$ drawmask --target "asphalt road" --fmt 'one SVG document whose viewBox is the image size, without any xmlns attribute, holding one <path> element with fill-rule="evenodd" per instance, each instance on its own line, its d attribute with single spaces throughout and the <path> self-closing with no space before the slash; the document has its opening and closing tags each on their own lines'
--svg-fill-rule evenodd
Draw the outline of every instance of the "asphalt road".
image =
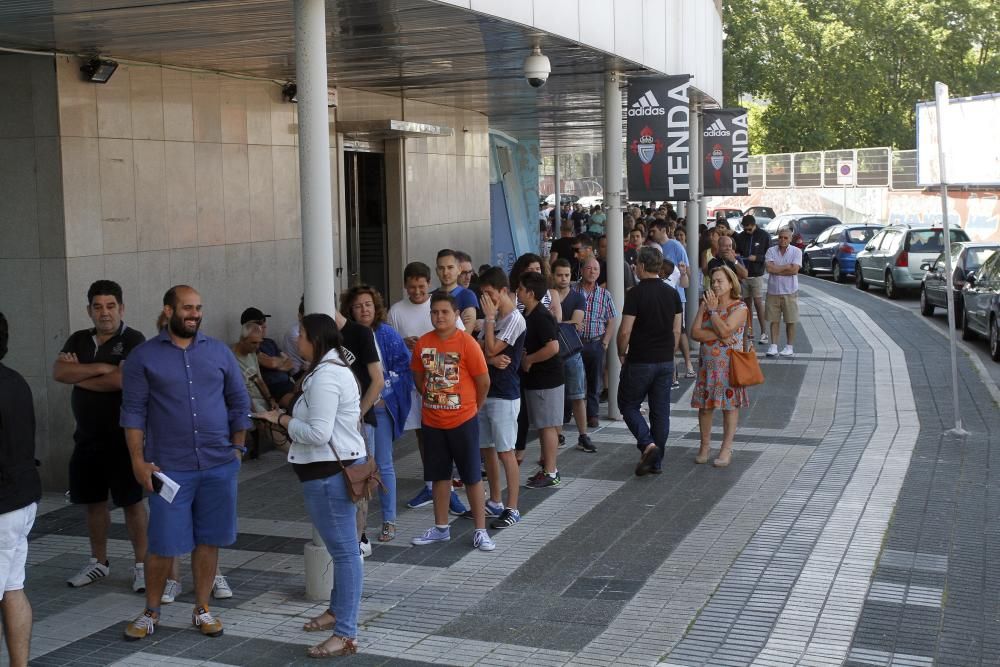
<svg viewBox="0 0 1000 667">
<path fill-rule="evenodd" d="M 897 307 L 911 312 L 916 317 L 928 324 L 941 335 L 943 344 L 947 339 L 948 330 L 947 323 L 947 312 L 938 308 L 933 316 L 925 317 L 920 314 L 919 297 L 918 291 L 905 294 L 902 298 L 895 300 L 888 299 L 880 288 L 873 285 L 867 293 L 863 293 L 854 286 L 853 276 L 849 283 L 837 284 L 827 277 L 809 277 L 801 273 L 799 277 L 807 286 L 811 280 L 867 296 L 891 307 Z M 992 382 L 994 399 L 1000 402 L 1000 363 L 995 362 L 990 358 L 987 339 L 981 337 L 969 342 L 961 341 L 961 331 L 956 331 L 956 340 L 960 354 L 964 353 L 974 360 L 974 365 L 981 374 L 986 374 Z"/>
</svg>

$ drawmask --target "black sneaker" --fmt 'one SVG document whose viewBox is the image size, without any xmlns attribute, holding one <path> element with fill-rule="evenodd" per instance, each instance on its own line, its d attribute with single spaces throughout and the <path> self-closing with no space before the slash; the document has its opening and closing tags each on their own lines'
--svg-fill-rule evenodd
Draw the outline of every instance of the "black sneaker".
<svg viewBox="0 0 1000 667">
<path fill-rule="evenodd" d="M 558 436 L 558 449 L 562 449 L 566 447 L 566 441 L 565 437 L 561 432 Z"/>
<path fill-rule="evenodd" d="M 528 481 L 526 485 L 529 488 L 546 488 L 555 487 L 559 485 L 561 481 L 561 477 L 558 471 L 553 476 L 543 471 L 540 477 L 537 476 Z"/>
<path fill-rule="evenodd" d="M 587 434 L 580 434 L 576 448 L 584 452 L 589 453 L 596 453 L 597 449 L 593 444 L 591 440 Z"/>
<path fill-rule="evenodd" d="M 501 529 L 512 526 L 519 522 L 521 517 L 519 511 L 515 509 L 506 508 L 501 515 L 490 524 L 490 528 L 495 529 Z"/>
</svg>

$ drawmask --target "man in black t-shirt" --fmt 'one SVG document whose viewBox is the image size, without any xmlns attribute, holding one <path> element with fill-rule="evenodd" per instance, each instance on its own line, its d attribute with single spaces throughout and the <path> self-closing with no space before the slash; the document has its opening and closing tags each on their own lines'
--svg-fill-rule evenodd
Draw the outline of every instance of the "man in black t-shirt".
<svg viewBox="0 0 1000 667">
<path fill-rule="evenodd" d="M 563 222 L 560 228 L 560 237 L 552 243 L 550 250 L 549 259 L 550 264 L 554 264 L 557 259 L 565 259 L 570 263 L 572 278 L 575 281 L 579 279 L 579 262 L 576 249 L 579 245 L 577 241 L 572 222 Z"/>
<path fill-rule="evenodd" d="M 71 403 L 76 423 L 74 435 L 75 446 L 69 464 L 70 501 L 87 505 L 87 524 L 91 548 L 91 560 L 66 583 L 73 587 L 85 586 L 108 575 L 107 538 L 110 525 L 110 516 L 107 501 L 109 493 L 115 505 L 123 508 L 127 530 L 134 550 L 135 563 L 132 574 L 132 590 L 140 593 L 145 591 L 144 563 L 147 543 L 147 513 L 142 501 L 143 491 L 135 477 L 123 430 L 119 425 L 122 398 L 121 365 L 131 351 L 146 340 L 141 333 L 126 326 L 122 321 L 124 310 L 121 287 L 111 280 L 98 280 L 89 287 L 87 312 L 95 327 L 75 332 L 66 342 L 53 367 L 53 378 L 58 382 L 73 385 Z"/>
<path fill-rule="evenodd" d="M 638 250 L 636 263 L 639 283 L 626 293 L 622 322 L 617 334 L 617 346 L 622 364 L 617 400 L 620 411 L 629 429 L 636 438 L 641 457 L 635 471 L 637 476 L 660 472 L 669 428 L 670 393 L 673 376 L 673 361 L 680 338 L 682 305 L 677 291 L 658 278 L 663 256 L 658 248 L 644 246 Z M 642 402 L 648 397 L 650 424 L 645 421 L 640 409 Z"/>
<path fill-rule="evenodd" d="M 547 280 L 540 273 L 530 272 L 521 275 L 516 293 L 518 298 L 525 306 L 524 314 L 526 328 L 521 366 L 524 371 L 523 383 L 530 422 L 538 430 L 542 453 L 543 467 L 525 484 L 530 488 L 542 488 L 559 486 L 560 476 L 556 464 L 559 430 L 563 424 L 564 366 L 559 353 L 558 324 L 547 308 L 541 306 L 541 300 L 548 290 Z"/>
</svg>

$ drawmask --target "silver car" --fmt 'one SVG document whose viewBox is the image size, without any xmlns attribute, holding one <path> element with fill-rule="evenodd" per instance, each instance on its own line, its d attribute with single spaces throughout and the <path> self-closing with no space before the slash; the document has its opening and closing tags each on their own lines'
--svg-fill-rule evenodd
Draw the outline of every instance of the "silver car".
<svg viewBox="0 0 1000 667">
<path fill-rule="evenodd" d="M 920 266 L 934 261 L 943 250 L 944 231 L 941 226 L 901 224 L 887 227 L 877 233 L 857 256 L 855 274 L 856 286 L 866 292 L 871 284 L 883 287 L 889 299 L 898 299 L 904 290 L 919 289 L 925 270 Z M 963 229 L 950 229 L 951 242 L 968 242 L 969 238 Z"/>
</svg>

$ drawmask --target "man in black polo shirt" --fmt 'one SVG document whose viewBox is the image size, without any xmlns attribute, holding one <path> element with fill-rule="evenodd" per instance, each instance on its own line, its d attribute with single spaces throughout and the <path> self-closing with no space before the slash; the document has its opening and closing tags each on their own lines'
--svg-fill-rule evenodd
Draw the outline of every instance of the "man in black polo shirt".
<svg viewBox="0 0 1000 667">
<path fill-rule="evenodd" d="M 35 418 L 31 391 L 27 383 L 19 373 L 0 363 L 0 479 L 4 480 L 0 488 L 0 542 L 3 546 L 0 562 L 0 608 L 9 661 L 11 667 L 23 667 L 28 664 L 32 623 L 32 608 L 24 591 L 25 567 L 28 550 L 28 537 L 36 517 L 37 503 L 41 497 L 41 485 L 35 462 Z M 0 312 L 0 361 L 5 357 L 8 347 L 8 326 L 6 318 Z"/>
<path fill-rule="evenodd" d="M 133 592 L 145 592 L 144 564 L 147 541 L 147 514 L 142 502 L 143 490 L 135 478 L 123 430 L 119 425 L 122 391 L 120 365 L 134 348 L 146 340 L 141 333 L 126 326 L 121 319 L 124 313 L 121 287 L 111 280 L 98 280 L 89 287 L 87 312 L 93 323 L 94 328 L 77 331 L 68 339 L 54 365 L 53 376 L 56 381 L 73 385 L 72 407 L 76 423 L 74 438 L 75 446 L 69 465 L 70 500 L 74 503 L 87 505 L 87 523 L 91 546 L 91 559 L 77 574 L 66 580 L 70 587 L 82 587 L 108 575 L 107 539 L 111 519 L 107 501 L 109 492 L 115 505 L 123 508 L 127 530 L 134 550 L 135 561 L 131 581 Z"/>
<path fill-rule="evenodd" d="M 659 278 L 659 271 L 663 258 L 659 248 L 644 246 L 637 251 L 637 272 L 640 282 L 626 293 L 622 321 L 617 334 L 617 346 L 622 365 L 617 399 L 619 408 L 629 429 L 636 438 L 641 457 L 635 471 L 637 476 L 660 472 L 669 428 L 670 393 L 673 376 L 673 360 L 680 337 L 682 304 L 678 292 Z M 639 408 L 648 395 L 650 424 L 648 425 Z"/>
<path fill-rule="evenodd" d="M 748 214 L 743 217 L 742 222 L 743 231 L 733 237 L 736 251 L 746 265 L 748 275 L 742 282 L 742 295 L 748 307 L 756 309 L 761 333 L 759 343 L 768 343 L 767 329 L 765 325 L 764 295 L 766 291 L 765 280 L 766 269 L 765 264 L 765 255 L 770 245 L 770 235 L 758 226 L 754 216 Z"/>
</svg>

